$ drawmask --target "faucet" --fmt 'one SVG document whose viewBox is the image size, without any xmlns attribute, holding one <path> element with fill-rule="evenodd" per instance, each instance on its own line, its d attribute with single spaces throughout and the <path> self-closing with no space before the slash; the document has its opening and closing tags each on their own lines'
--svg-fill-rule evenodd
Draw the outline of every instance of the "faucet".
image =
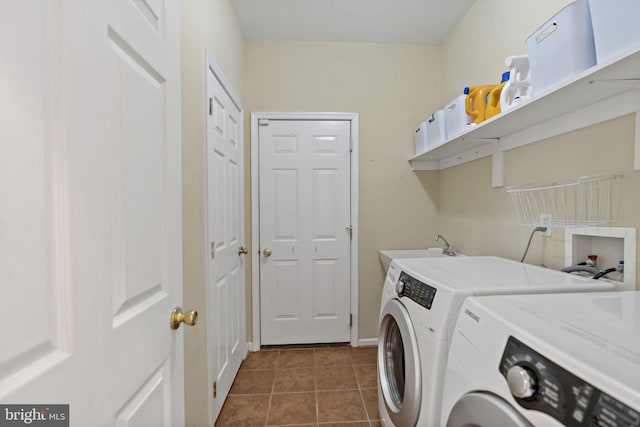
<svg viewBox="0 0 640 427">
<path fill-rule="evenodd" d="M 456 256 L 456 254 L 454 248 L 452 248 L 448 242 L 442 235 L 438 234 L 435 240 L 437 241 L 441 240 L 444 242 L 442 250 L 443 255 L 452 256 Z"/>
</svg>

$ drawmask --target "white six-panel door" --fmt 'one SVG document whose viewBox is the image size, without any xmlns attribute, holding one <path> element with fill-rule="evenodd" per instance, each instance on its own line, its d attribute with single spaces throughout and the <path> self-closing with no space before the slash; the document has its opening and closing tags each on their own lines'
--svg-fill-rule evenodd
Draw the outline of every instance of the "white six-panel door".
<svg viewBox="0 0 640 427">
<path fill-rule="evenodd" d="M 207 290 L 209 321 L 209 361 L 211 380 L 215 388 L 213 399 L 213 420 L 217 418 L 246 352 L 245 340 L 244 277 L 244 254 L 238 253 L 244 239 L 243 190 L 243 156 L 241 111 L 219 80 L 211 66 L 207 66 L 207 97 L 208 101 L 207 130 L 207 223 L 209 264 L 207 270 Z"/>
<path fill-rule="evenodd" d="M 260 285 L 261 343 L 266 345 L 296 343 L 345 342 L 350 340 L 350 153 L 349 144 L 351 123 L 347 121 L 262 120 L 259 129 L 260 254 Z"/>
<path fill-rule="evenodd" d="M 27 404 L 70 404 L 71 426 L 184 426 L 182 339 L 183 328 L 173 332 L 169 326 L 170 312 L 182 299 L 179 49 L 179 4 L 177 0 L 24 0 L 4 3 L 0 19 L 0 91 L 3 95 L 0 120 L 0 301 L 2 345 L 0 349 L 0 402 Z"/>
</svg>

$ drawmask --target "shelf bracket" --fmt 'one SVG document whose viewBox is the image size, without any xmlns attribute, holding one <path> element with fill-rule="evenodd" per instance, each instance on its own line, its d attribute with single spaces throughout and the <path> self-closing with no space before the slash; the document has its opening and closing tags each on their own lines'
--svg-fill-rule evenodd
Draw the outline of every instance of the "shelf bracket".
<svg viewBox="0 0 640 427">
<path fill-rule="evenodd" d="M 412 171 L 434 171 L 440 169 L 438 161 L 430 160 L 414 160 L 410 162 L 412 167 Z"/>
<path fill-rule="evenodd" d="M 438 168 L 440 170 L 459 165 L 464 163 L 493 155 L 495 142 L 492 144 L 485 144 L 477 147 L 457 154 L 443 159 L 438 162 Z"/>
</svg>

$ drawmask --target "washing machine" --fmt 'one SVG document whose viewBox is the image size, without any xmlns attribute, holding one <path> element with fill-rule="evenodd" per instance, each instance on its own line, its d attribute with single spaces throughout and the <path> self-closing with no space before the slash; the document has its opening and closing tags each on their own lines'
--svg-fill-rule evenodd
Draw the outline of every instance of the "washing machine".
<svg viewBox="0 0 640 427">
<path fill-rule="evenodd" d="M 558 426 L 581 427 L 640 427 L 640 291 L 548 295 L 471 297 L 464 302 L 452 339 L 446 371 L 442 412 L 442 425 L 449 427 L 553 427 Z"/>
<path fill-rule="evenodd" d="M 379 321 L 378 354 L 378 383 L 379 409 L 382 423 L 386 426 L 408 427 L 417 425 L 427 427 L 437 426 L 440 422 L 441 398 L 450 335 L 456 317 L 465 298 L 475 295 L 524 294 L 597 291 L 614 290 L 613 284 L 608 283 L 495 257 L 436 257 L 415 259 L 397 259 L 392 261 L 385 279 Z"/>
</svg>

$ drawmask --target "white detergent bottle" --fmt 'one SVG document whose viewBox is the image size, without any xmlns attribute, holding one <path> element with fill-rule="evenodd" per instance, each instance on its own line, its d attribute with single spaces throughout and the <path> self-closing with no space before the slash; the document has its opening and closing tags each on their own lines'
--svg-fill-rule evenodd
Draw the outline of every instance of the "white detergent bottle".
<svg viewBox="0 0 640 427">
<path fill-rule="evenodd" d="M 616 268 L 616 272 L 610 274 L 610 278 L 619 282 L 624 283 L 624 260 L 620 260 L 618 265 Z"/>
<path fill-rule="evenodd" d="M 500 102 L 500 107 L 503 112 L 517 105 L 518 103 L 531 97 L 531 84 L 529 60 L 527 55 L 509 56 L 504 63 L 509 67 L 510 79 L 505 85 L 501 93 Z"/>
</svg>

